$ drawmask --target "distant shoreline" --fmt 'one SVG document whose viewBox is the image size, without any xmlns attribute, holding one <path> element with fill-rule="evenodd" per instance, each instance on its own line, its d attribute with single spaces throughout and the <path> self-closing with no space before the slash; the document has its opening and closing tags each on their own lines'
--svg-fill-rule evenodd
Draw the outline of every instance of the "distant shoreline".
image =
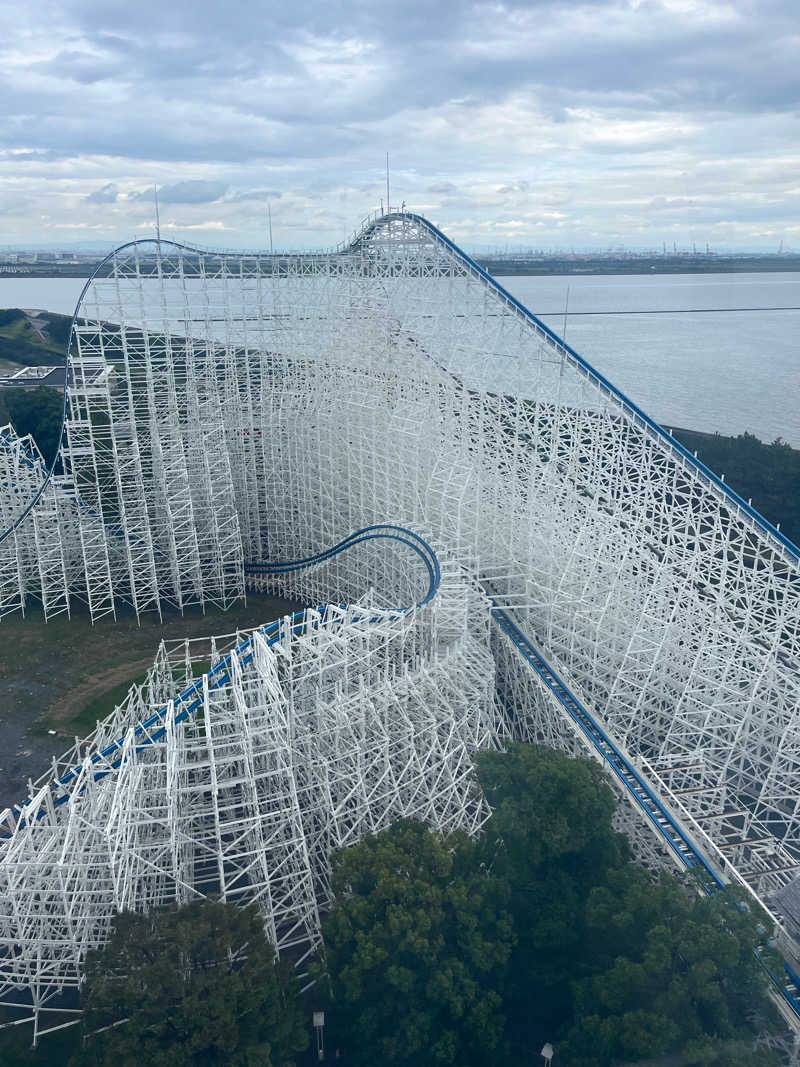
<svg viewBox="0 0 800 1067">
<path fill-rule="evenodd" d="M 477 263 L 495 277 L 510 276 L 565 275 L 589 276 L 594 275 L 642 275 L 750 273 L 800 273 L 800 255 L 777 256 L 661 256 L 628 258 L 564 257 L 543 257 L 534 261 L 484 257 L 475 257 Z"/>
<path fill-rule="evenodd" d="M 800 273 L 800 254 L 762 255 L 718 255 L 710 254 L 619 256 L 596 256 L 588 254 L 561 254 L 539 256 L 474 256 L 477 263 L 494 277 L 554 275 L 648 275 L 730 273 Z M 89 278 L 102 260 L 63 264 L 50 261 L 26 264 L 4 262 L 0 256 L 0 282 L 5 278 L 33 279 L 68 278 Z"/>
</svg>

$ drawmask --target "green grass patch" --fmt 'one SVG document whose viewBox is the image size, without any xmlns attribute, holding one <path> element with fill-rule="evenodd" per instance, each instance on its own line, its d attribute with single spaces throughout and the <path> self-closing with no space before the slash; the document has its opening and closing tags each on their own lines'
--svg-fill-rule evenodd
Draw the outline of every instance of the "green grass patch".
<svg viewBox="0 0 800 1067">
<path fill-rule="evenodd" d="M 196 679 L 208 672 L 211 668 L 211 660 L 205 660 L 192 664 L 192 670 L 194 678 Z"/>
<path fill-rule="evenodd" d="M 254 593 L 227 613 L 209 605 L 188 607 L 183 614 L 172 608 L 162 608 L 162 618 L 152 612 L 137 619 L 131 607 L 117 605 L 117 617 L 93 626 L 87 608 L 74 602 L 71 618 L 61 614 L 46 623 L 41 607 L 31 602 L 24 617 L 18 614 L 3 618 L 5 656 L 0 654 L 0 724 L 7 749 L 29 748 L 31 757 L 18 761 L 1 760 L 0 790 L 5 790 L 1 805 L 23 796 L 28 775 L 37 778 L 48 766 L 53 753 L 64 748 L 74 735 L 84 736 L 93 730 L 97 719 L 108 715 L 125 697 L 133 681 L 139 681 L 153 662 L 162 638 L 169 644 L 259 627 L 297 609 L 302 605 Z M 183 671 L 175 682 L 175 696 L 186 688 Z M 193 664 L 194 678 L 210 666 L 207 661 Z"/>
<path fill-rule="evenodd" d="M 65 316 L 39 316 L 43 329 L 44 342 L 30 324 L 27 317 L 21 309 L 3 309 L 0 313 L 0 357 L 17 365 L 59 365 L 63 363 L 65 352 L 65 336 L 64 320 L 68 324 L 70 320 Z"/>
<path fill-rule="evenodd" d="M 0 331 L 6 338 L 21 340 L 19 339 L 29 340 L 32 338 L 38 340 L 35 333 L 29 324 L 26 316 L 20 309 L 11 309 L 11 313 L 12 317 L 0 327 Z"/>
<path fill-rule="evenodd" d="M 62 724 L 59 731 L 71 735 L 83 736 L 95 728 L 97 721 L 101 721 L 109 715 L 123 702 L 132 686 L 144 684 L 146 671 L 130 679 L 118 684 L 99 694 L 89 701 L 79 713 Z M 205 660 L 191 664 L 195 681 L 211 669 L 211 660 Z M 176 682 L 175 696 L 185 688 L 185 674 L 182 667 L 177 667 L 172 671 Z"/>
<path fill-rule="evenodd" d="M 64 730 L 69 734 L 76 733 L 80 736 L 89 732 L 94 728 L 97 721 L 103 719 L 113 712 L 116 707 L 123 702 L 133 684 L 142 684 L 147 674 L 143 673 L 131 679 L 113 687 L 95 697 L 75 716 L 64 724 Z"/>
</svg>

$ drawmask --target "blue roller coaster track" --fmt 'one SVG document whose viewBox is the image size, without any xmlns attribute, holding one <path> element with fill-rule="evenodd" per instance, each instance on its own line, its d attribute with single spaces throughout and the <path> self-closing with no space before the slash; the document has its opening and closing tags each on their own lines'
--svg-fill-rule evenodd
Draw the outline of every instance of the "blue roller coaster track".
<svg viewBox="0 0 800 1067">
<path fill-rule="evenodd" d="M 485 585 L 493 621 L 557 701 L 569 719 L 651 825 L 682 868 L 694 874 L 702 891 L 713 895 L 726 885 L 724 878 L 597 719 L 578 698 Z M 353 251 L 377 228 L 391 221 L 412 220 L 522 316 L 543 337 L 547 339 L 606 394 L 615 398 L 632 418 L 646 428 L 722 495 L 728 508 L 746 517 L 794 560 L 800 560 L 800 550 L 796 546 L 524 306 L 435 226 L 418 214 L 394 213 L 372 220 L 345 251 Z M 427 575 L 427 590 L 417 603 L 393 609 L 400 614 L 426 607 L 435 597 L 441 581 L 440 563 L 432 546 L 419 535 L 401 525 L 383 524 L 362 528 L 322 553 L 291 561 L 245 564 L 244 573 L 259 577 L 285 574 L 317 566 L 360 544 L 384 539 L 405 546 L 421 560 Z M 174 698 L 132 729 L 138 752 L 164 738 L 170 713 L 175 724 L 186 721 L 203 706 L 204 677 L 211 692 L 230 683 L 233 655 L 246 665 L 254 659 L 253 635 L 220 658 L 203 677 L 193 681 Z M 322 606 L 311 623 L 303 610 L 256 630 L 271 647 L 290 635 L 303 633 L 309 625 L 318 627 L 330 619 L 331 606 Z M 800 1022 L 800 977 L 785 963 L 786 979 L 769 971 L 775 990 Z M 123 735 L 89 757 L 98 768 L 93 777 L 99 781 L 121 765 L 126 739 Z M 75 793 L 66 788 L 83 774 L 83 766 L 75 766 L 51 782 L 52 802 L 56 807 L 67 804 Z M 81 304 L 93 280 L 116 254 L 128 248 L 157 242 L 132 242 L 108 256 L 86 283 L 73 318 L 65 360 L 66 381 L 70 371 L 70 350 Z M 57 464 L 57 456 L 47 469 L 45 478 L 20 516 L 0 536 L 0 543 L 16 529 L 43 494 Z M 25 811 L 34 799 L 30 796 L 14 807 L 19 825 L 45 817 L 42 809 L 30 818 Z M 189 246 L 160 242 L 178 250 L 200 251 Z M 65 388 L 62 435 L 67 401 Z M 0 435 L 0 443 L 10 447 L 11 443 Z M 0 832 L 0 839 L 11 836 L 6 832 Z"/>
<path fill-rule="evenodd" d="M 694 874 L 701 889 L 710 896 L 726 886 L 723 878 L 623 752 L 504 609 L 491 597 L 493 620 L 558 701 L 564 711 L 652 825 L 668 849 L 685 869 Z M 436 552 L 426 540 L 408 528 L 388 523 L 362 528 L 322 552 L 297 560 L 248 564 L 245 572 L 259 576 L 286 574 L 321 565 L 362 543 L 385 540 L 407 547 L 422 561 L 427 575 L 427 589 L 417 603 L 392 609 L 400 616 L 430 605 L 441 584 L 441 568 Z M 174 698 L 132 729 L 138 753 L 165 737 L 169 713 L 176 725 L 194 715 L 204 704 L 204 676 L 210 693 L 220 689 L 230 682 L 233 655 L 246 667 L 254 658 L 254 639 L 252 635 L 224 655 L 204 675 L 193 681 Z M 318 628 L 329 620 L 331 607 L 323 604 L 310 624 L 304 609 L 257 629 L 270 648 L 287 637 Z M 123 764 L 126 735 L 121 736 L 90 756 L 91 765 L 103 766 L 92 775 L 96 781 L 106 777 Z M 785 981 L 768 968 L 768 974 L 777 992 L 800 1020 L 800 979 L 787 963 Z M 78 764 L 50 782 L 54 808 L 67 804 L 75 794 L 64 789 L 79 779 L 84 768 Z M 29 797 L 13 807 L 20 825 L 27 821 L 25 810 L 33 798 Z M 46 811 L 40 808 L 33 817 L 34 822 L 44 818 Z M 10 837 L 8 832 L 0 832 L 0 839 Z M 348 605 L 338 605 L 339 611 L 347 610 Z"/>
<path fill-rule="evenodd" d="M 580 372 L 608 395 L 614 397 L 634 420 L 643 425 L 720 493 L 734 512 L 745 515 L 765 534 L 779 542 L 782 548 L 796 561 L 800 561 L 800 548 L 789 539 L 651 417 L 506 289 L 500 283 L 439 229 L 421 215 L 404 212 L 379 216 L 370 222 L 352 243 L 352 248 L 386 222 L 394 220 L 412 220 L 436 241 L 444 245 L 452 255 L 496 293 L 543 337 L 564 353 Z"/>
<path fill-rule="evenodd" d="M 441 573 L 438 557 L 428 542 L 411 530 L 398 525 L 382 524 L 361 528 L 327 550 L 300 560 L 252 564 L 246 568 L 248 572 L 262 576 L 300 571 L 325 563 L 362 543 L 381 540 L 394 542 L 409 548 L 424 564 L 429 584 L 423 597 L 414 604 L 393 609 L 399 616 L 424 607 L 432 601 L 440 587 Z M 181 723 L 194 714 L 203 704 L 203 675 L 133 729 L 134 736 L 141 739 L 136 751 L 140 751 L 164 738 L 167 729 L 166 721 L 172 707 L 173 722 Z M 220 689 L 230 681 L 231 658 L 235 655 L 244 666 L 253 660 L 253 639 L 252 635 L 226 654 L 207 673 L 209 691 Z M 273 646 L 287 636 L 305 632 L 309 624 L 304 609 L 268 624 L 256 631 L 264 637 L 268 646 Z M 90 757 L 92 765 L 104 764 L 93 776 L 99 781 L 120 766 L 124 757 L 116 754 L 123 752 L 127 734 L 118 738 Z M 74 793 L 59 791 L 80 777 L 83 767 L 79 764 L 53 780 L 50 785 L 54 806 L 61 806 L 70 800 Z M 19 813 L 18 825 L 26 822 L 25 809 L 33 800 L 29 796 L 11 809 Z M 318 609 L 319 617 L 310 624 L 315 629 L 327 621 L 331 606 L 325 605 Z M 38 820 L 44 817 L 45 811 L 39 810 L 33 819 Z M 2 832 L 0 838 L 8 838 L 11 834 Z M 339 610 L 344 611 L 349 605 L 340 605 Z"/>
<path fill-rule="evenodd" d="M 338 254 L 351 253 L 380 226 L 393 221 L 411 220 L 437 242 L 441 243 L 452 255 L 511 307 L 542 336 L 568 357 L 579 370 L 605 393 L 620 402 L 625 411 L 660 440 L 720 493 L 735 512 L 748 517 L 763 533 L 776 540 L 792 559 L 800 562 L 800 549 L 788 538 L 668 432 L 506 289 L 500 283 L 439 229 L 423 216 L 409 212 L 393 212 L 372 218 L 346 247 L 340 248 Z M 73 315 L 66 347 L 64 369 L 65 383 L 69 383 L 71 350 L 82 303 L 93 282 L 119 254 L 133 248 L 155 245 L 160 255 L 163 246 L 192 254 L 210 254 L 192 245 L 149 238 L 129 242 L 112 251 L 97 266 L 83 287 Z M 45 479 L 23 511 L 6 530 L 0 532 L 0 544 L 21 524 L 43 494 L 55 471 L 58 461 L 58 449 L 47 470 Z M 65 387 L 59 443 L 63 438 L 66 422 L 68 391 Z"/>
</svg>

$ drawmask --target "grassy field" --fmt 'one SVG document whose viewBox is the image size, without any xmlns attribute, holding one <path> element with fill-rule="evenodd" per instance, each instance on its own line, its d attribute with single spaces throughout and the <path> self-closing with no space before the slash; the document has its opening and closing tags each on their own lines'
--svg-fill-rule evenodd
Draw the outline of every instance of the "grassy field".
<svg viewBox="0 0 800 1067">
<path fill-rule="evenodd" d="M 132 612 L 121 614 L 116 621 L 107 618 L 93 627 L 87 613 L 73 614 L 71 621 L 62 616 L 46 624 L 40 611 L 29 612 L 25 618 L 10 615 L 0 623 L 0 808 L 30 775 L 36 777 L 45 770 L 51 754 L 64 749 L 75 735 L 83 736 L 124 698 L 133 681 L 140 682 L 154 658 L 161 638 L 168 641 L 227 633 L 260 625 L 297 608 L 297 604 L 251 593 L 246 604 L 229 611 L 188 609 L 183 616 L 175 612 L 165 614 L 163 621 L 147 615 L 139 626 Z"/>
<path fill-rule="evenodd" d="M 104 718 L 123 702 L 129 690 L 133 684 L 141 684 L 145 679 L 147 672 L 143 672 L 100 693 L 88 701 L 80 711 L 70 717 L 67 721 L 59 722 L 65 732 L 74 733 L 79 736 L 89 733 L 94 727 L 96 723 Z M 52 725 L 51 721 L 46 716 L 43 721 L 36 723 L 35 728 L 40 732 L 47 729 L 47 725 Z"/>
<path fill-rule="evenodd" d="M 39 333 L 21 309 L 0 309 L 0 359 L 14 364 L 17 370 L 22 365 L 63 365 L 70 318 L 45 311 L 35 320 L 39 325 Z"/>
<path fill-rule="evenodd" d="M 80 711 L 66 719 L 61 718 L 56 720 L 65 733 L 81 735 L 88 734 L 95 726 L 97 722 L 102 720 L 121 704 L 134 684 L 141 685 L 145 680 L 147 671 L 143 671 L 124 681 L 100 692 L 86 703 Z M 40 733 L 45 732 L 54 725 L 54 716 L 51 714 L 34 724 L 33 729 Z M 194 677 L 199 677 L 210 669 L 211 660 L 194 662 L 192 668 Z M 176 679 L 182 680 L 185 676 L 182 671 L 175 671 Z M 74 692 L 70 705 L 76 705 Z M 82 703 L 82 695 L 77 703 Z"/>
<path fill-rule="evenodd" d="M 31 722 L 41 728 L 60 728 L 68 732 L 74 721 L 71 711 L 83 718 L 91 710 L 90 726 L 122 700 L 133 681 L 141 682 L 156 653 L 160 641 L 225 633 L 262 624 L 295 609 L 295 604 L 251 593 L 246 606 L 230 611 L 188 609 L 182 617 L 177 611 L 159 621 L 156 615 L 144 617 L 138 626 L 132 611 L 115 620 L 104 620 L 93 628 L 87 614 L 73 615 L 69 621 L 63 616 L 46 624 L 40 612 L 28 613 L 24 619 L 12 617 L 2 622 L 5 649 L 13 648 L 13 658 L 0 653 L 0 695 L 18 680 L 47 685 L 54 695 L 50 701 L 37 701 L 32 711 L 39 712 Z"/>
</svg>

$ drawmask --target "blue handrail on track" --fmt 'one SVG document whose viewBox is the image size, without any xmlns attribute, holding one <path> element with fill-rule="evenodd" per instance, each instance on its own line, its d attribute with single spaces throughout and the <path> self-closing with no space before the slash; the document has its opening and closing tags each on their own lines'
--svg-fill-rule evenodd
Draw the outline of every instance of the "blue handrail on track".
<svg viewBox="0 0 800 1067">
<path fill-rule="evenodd" d="M 316 555 L 297 561 L 252 564 L 248 569 L 256 574 L 284 573 L 307 568 L 326 561 L 359 544 L 375 540 L 389 540 L 405 545 L 424 561 L 428 575 L 428 586 L 424 597 L 413 605 L 391 609 L 400 616 L 429 604 L 437 593 L 441 579 L 440 565 L 434 549 L 419 535 L 405 527 L 389 524 L 376 524 L 356 531 L 334 546 Z M 216 690 L 229 682 L 231 657 L 235 653 L 245 665 L 253 660 L 253 637 L 251 636 L 222 657 L 207 673 L 209 690 Z M 136 748 L 137 753 L 166 735 L 165 720 L 170 708 L 167 703 L 134 728 L 134 736 L 143 738 Z M 203 675 L 176 697 L 172 703 L 175 723 L 183 722 L 203 704 Z M 91 756 L 91 764 L 108 763 L 107 768 L 94 774 L 94 780 L 100 780 L 122 764 L 122 756 L 108 762 L 109 758 L 123 749 L 127 733 Z M 275 644 L 287 634 L 286 619 L 279 619 L 256 631 L 266 637 L 269 647 Z M 288 633 L 302 633 L 307 627 L 305 610 L 288 615 Z M 73 767 L 50 783 L 53 790 L 67 785 L 81 774 L 83 765 Z M 23 809 L 34 800 L 30 796 L 12 809 L 23 816 L 18 821 L 18 826 L 27 822 Z M 53 804 L 58 807 L 68 802 L 73 794 L 66 792 L 53 798 Z M 326 620 L 330 605 L 319 607 L 321 618 L 312 624 L 315 629 Z M 45 816 L 46 811 L 40 808 L 33 819 L 37 821 Z M 0 839 L 12 837 L 11 833 L 2 831 Z"/>
<path fill-rule="evenodd" d="M 635 804 L 639 807 L 661 837 L 669 850 L 687 870 L 694 873 L 700 886 L 707 895 L 712 896 L 727 885 L 722 877 L 627 757 L 506 612 L 491 596 L 493 619 L 552 693 L 613 774 L 622 784 Z M 783 981 L 767 963 L 757 946 L 752 952 L 778 993 L 796 1017 L 800 1021 L 800 978 L 784 959 L 783 964 L 786 977 Z"/>
<path fill-rule="evenodd" d="M 566 684 L 505 610 L 498 606 L 494 598 L 490 598 L 493 604 L 492 613 L 494 620 L 561 704 L 564 709 L 592 746 L 601 756 L 614 775 L 626 788 L 634 801 L 660 834 L 668 848 L 686 868 L 697 872 L 705 889 L 710 892 L 723 887 L 725 882 L 630 760 L 620 749 L 592 714 Z"/>
<path fill-rule="evenodd" d="M 573 360 L 590 379 L 594 379 L 603 389 L 614 396 L 633 414 L 644 422 L 660 439 L 698 471 L 729 499 L 732 506 L 748 515 L 765 533 L 779 541 L 781 545 L 796 561 L 800 561 L 800 548 L 788 538 L 666 430 L 560 337 L 473 259 L 432 223 L 420 215 L 408 212 L 395 212 L 383 216 L 369 223 L 353 243 L 357 244 L 366 236 L 387 221 L 409 219 L 421 226 L 480 277 L 482 281 L 494 290 L 531 324 Z"/>
<path fill-rule="evenodd" d="M 440 565 L 436 554 L 428 543 L 407 528 L 391 524 L 367 527 L 350 535 L 340 543 L 321 553 L 293 561 L 278 563 L 251 563 L 244 566 L 245 573 L 252 574 L 286 573 L 303 569 L 326 561 L 346 549 L 376 537 L 400 540 L 414 551 L 423 561 L 428 572 L 429 586 L 427 594 L 415 607 L 420 608 L 429 603 L 438 589 L 441 578 Z M 381 534 L 369 532 L 374 530 L 389 531 Z"/>
</svg>

